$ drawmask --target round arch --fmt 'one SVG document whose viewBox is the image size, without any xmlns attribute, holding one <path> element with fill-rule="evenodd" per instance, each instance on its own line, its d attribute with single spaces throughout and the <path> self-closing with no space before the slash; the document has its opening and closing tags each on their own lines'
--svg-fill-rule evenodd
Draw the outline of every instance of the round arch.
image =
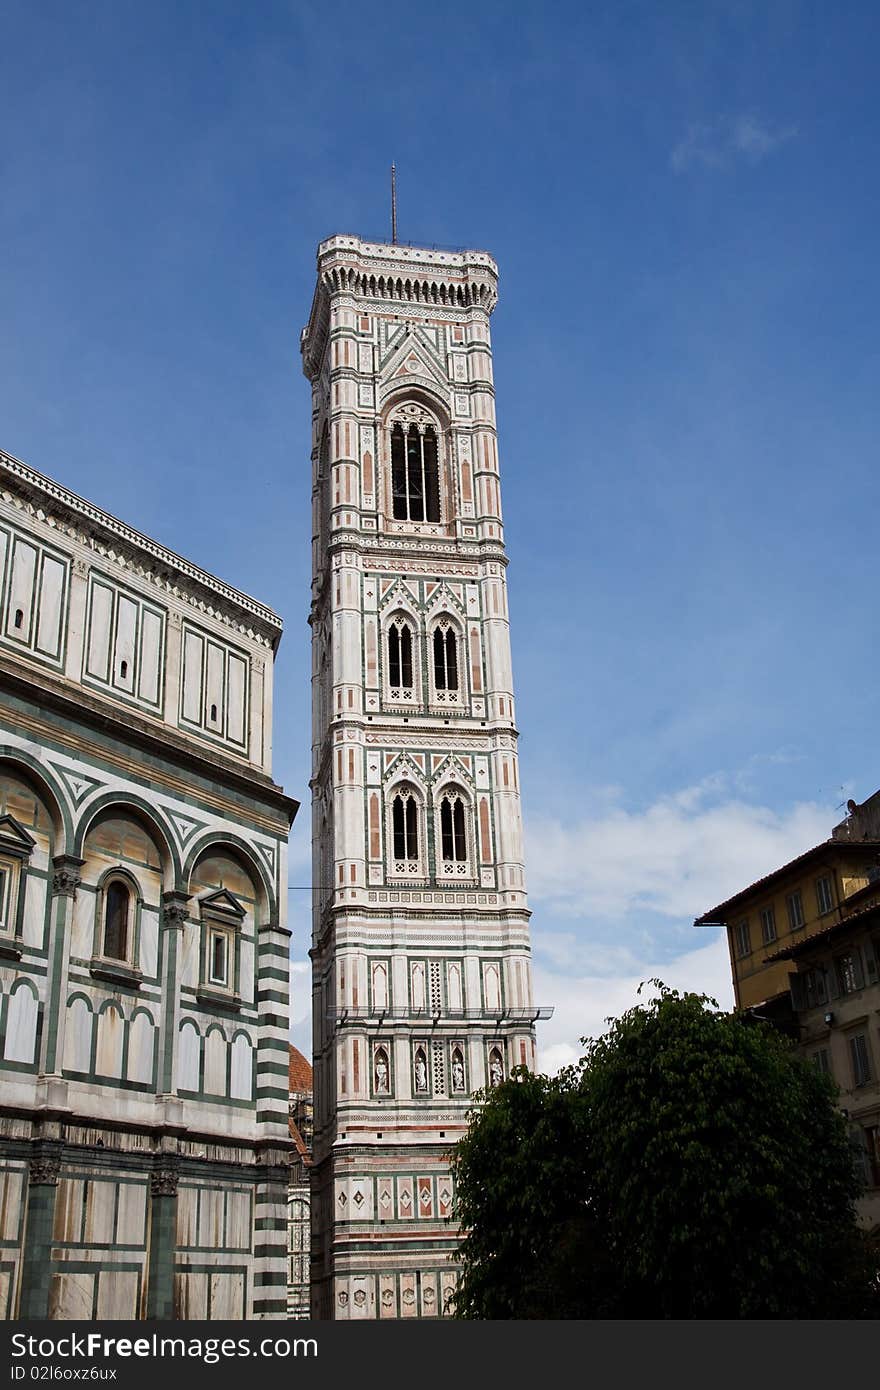
<svg viewBox="0 0 880 1390">
<path fill-rule="evenodd" d="M 246 867 L 254 874 L 256 886 L 263 891 L 258 900 L 260 911 L 277 921 L 278 906 L 275 890 L 266 868 L 247 841 L 227 830 L 207 832 L 192 845 L 183 864 L 181 879 L 183 892 L 188 892 L 195 866 L 208 850 L 226 848 L 233 852 L 233 856 L 244 860 Z M 257 927 L 266 923 L 256 922 Z"/>
<path fill-rule="evenodd" d="M 165 822 L 155 807 L 145 799 L 128 791 L 109 791 L 97 797 L 86 806 L 75 832 L 73 852 L 79 857 L 83 857 L 83 849 L 88 833 L 99 816 L 112 809 L 116 809 L 121 813 L 133 813 L 135 819 L 141 818 L 145 820 L 151 833 L 157 837 L 159 850 L 162 858 L 163 884 L 165 891 L 170 891 L 181 886 L 182 877 L 180 860 L 171 834 Z"/>
<path fill-rule="evenodd" d="M 19 767 L 29 780 L 36 782 L 40 793 L 45 797 L 47 806 L 53 821 L 53 828 L 55 835 L 54 855 L 75 852 L 67 848 L 73 844 L 73 821 L 67 798 L 58 779 L 51 774 L 42 763 L 25 751 L 9 745 L 0 745 L 0 772 L 4 763 Z"/>
</svg>

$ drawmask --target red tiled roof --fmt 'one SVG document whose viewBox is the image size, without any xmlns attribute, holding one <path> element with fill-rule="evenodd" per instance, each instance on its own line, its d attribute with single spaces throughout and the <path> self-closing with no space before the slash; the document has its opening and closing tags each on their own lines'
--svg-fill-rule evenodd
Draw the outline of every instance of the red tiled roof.
<svg viewBox="0 0 880 1390">
<path fill-rule="evenodd" d="M 313 1075 L 312 1066 L 303 1054 L 295 1046 L 289 1045 L 289 1092 L 311 1092 L 313 1088 Z"/>
<path fill-rule="evenodd" d="M 760 878 L 722 903 L 695 919 L 695 925 L 714 923 L 724 919 L 723 915 L 744 898 L 755 891 L 814 859 L 822 857 L 830 852 L 837 853 L 844 851 L 871 851 L 876 855 L 880 849 L 880 840 L 849 842 L 829 839 L 811 848 L 779 868 Z"/>
</svg>

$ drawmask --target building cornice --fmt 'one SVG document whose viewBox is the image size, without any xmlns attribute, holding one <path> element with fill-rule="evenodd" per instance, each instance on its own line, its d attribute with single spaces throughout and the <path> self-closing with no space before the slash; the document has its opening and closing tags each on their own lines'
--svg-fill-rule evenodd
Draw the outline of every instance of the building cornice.
<svg viewBox="0 0 880 1390">
<path fill-rule="evenodd" d="M 488 316 L 496 307 L 498 295 L 498 267 L 493 257 L 486 251 L 465 249 L 456 251 L 369 241 L 350 235 L 335 235 L 320 242 L 317 252 L 317 283 L 308 325 L 301 335 L 304 374 L 313 381 L 321 370 L 329 323 L 330 298 L 341 294 L 381 305 L 385 300 L 412 312 L 460 318 L 473 310 Z"/>
<path fill-rule="evenodd" d="M 234 626 L 275 649 L 281 637 L 283 622 L 272 609 L 203 570 L 4 451 L 0 450 L 0 494 L 58 532 L 115 562 L 123 558 L 137 567 L 140 576 L 160 585 L 213 616 L 230 619 Z"/>
<path fill-rule="evenodd" d="M 66 730 L 82 727 L 113 738 L 126 748 L 140 748 L 157 760 L 154 766 L 157 777 L 160 762 L 177 764 L 203 779 L 205 784 L 243 793 L 255 803 L 271 809 L 290 826 L 301 804 L 287 795 L 268 776 L 246 765 L 234 764 L 216 749 L 203 750 L 161 723 L 154 727 L 140 712 L 116 710 L 77 686 L 68 688 L 57 678 L 10 660 L 0 653 L 0 700 L 4 692 L 31 701 L 40 711 L 53 712 L 62 719 Z M 280 834 L 280 826 L 272 828 Z"/>
</svg>

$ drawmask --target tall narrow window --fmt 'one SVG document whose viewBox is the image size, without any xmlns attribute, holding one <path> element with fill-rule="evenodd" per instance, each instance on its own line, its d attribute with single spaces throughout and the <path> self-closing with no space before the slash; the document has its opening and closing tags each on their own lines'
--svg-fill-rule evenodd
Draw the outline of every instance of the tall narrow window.
<svg viewBox="0 0 880 1390">
<path fill-rule="evenodd" d="M 391 434 L 392 486 L 392 505 L 393 517 L 398 520 L 438 522 L 440 518 L 439 505 L 439 482 L 437 437 L 432 427 L 412 424 L 405 429 L 401 423 L 394 423 Z"/>
<path fill-rule="evenodd" d="M 804 916 L 800 891 L 797 891 L 787 896 L 786 900 L 787 912 L 789 922 L 790 930 L 794 932 L 800 929 L 804 924 Z"/>
<path fill-rule="evenodd" d="M 103 944 L 103 954 L 108 959 L 125 961 L 127 956 L 130 898 L 130 892 L 126 885 L 114 879 L 107 887 L 105 899 L 105 914 Z"/>
<path fill-rule="evenodd" d="M 465 863 L 467 859 L 467 846 L 464 808 L 461 796 L 447 794 L 442 798 L 440 806 L 442 860 L 452 863 Z"/>
<path fill-rule="evenodd" d="M 866 1034 L 856 1034 L 848 1038 L 854 1086 L 860 1086 L 866 1084 L 871 1078 L 871 1069 Z"/>
<path fill-rule="evenodd" d="M 817 881 L 816 886 L 817 906 L 820 915 L 830 911 L 834 905 L 834 900 L 832 884 L 830 876 L 824 876 Z"/>
<path fill-rule="evenodd" d="M 392 814 L 394 854 L 396 860 L 414 860 L 418 858 L 418 818 L 415 798 L 408 789 L 404 789 L 395 796 L 392 806 Z"/>
<path fill-rule="evenodd" d="M 448 624 L 442 624 L 435 628 L 433 640 L 434 678 L 435 687 L 438 692 L 444 691 L 453 692 L 458 691 L 458 674 L 457 645 L 454 629 Z"/>
<path fill-rule="evenodd" d="M 736 941 L 737 955 L 741 958 L 751 953 L 751 946 L 749 924 L 746 918 L 736 925 L 735 931 Z"/>
<path fill-rule="evenodd" d="M 226 931 L 213 931 L 211 935 L 210 948 L 210 961 L 209 982 L 213 984 L 228 985 L 228 949 L 229 939 Z"/>
<path fill-rule="evenodd" d="M 390 626 L 388 632 L 389 683 L 391 687 L 411 689 L 413 685 L 412 636 L 409 625 L 396 619 Z"/>
</svg>

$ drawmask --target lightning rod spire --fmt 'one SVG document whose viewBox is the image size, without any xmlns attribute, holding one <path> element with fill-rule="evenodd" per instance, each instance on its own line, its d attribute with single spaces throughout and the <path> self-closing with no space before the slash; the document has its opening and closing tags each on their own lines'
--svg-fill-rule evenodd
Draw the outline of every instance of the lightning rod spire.
<svg viewBox="0 0 880 1390">
<path fill-rule="evenodd" d="M 391 214 L 392 244 L 397 244 L 397 209 L 396 186 L 396 168 L 393 161 L 391 167 Z"/>
</svg>

